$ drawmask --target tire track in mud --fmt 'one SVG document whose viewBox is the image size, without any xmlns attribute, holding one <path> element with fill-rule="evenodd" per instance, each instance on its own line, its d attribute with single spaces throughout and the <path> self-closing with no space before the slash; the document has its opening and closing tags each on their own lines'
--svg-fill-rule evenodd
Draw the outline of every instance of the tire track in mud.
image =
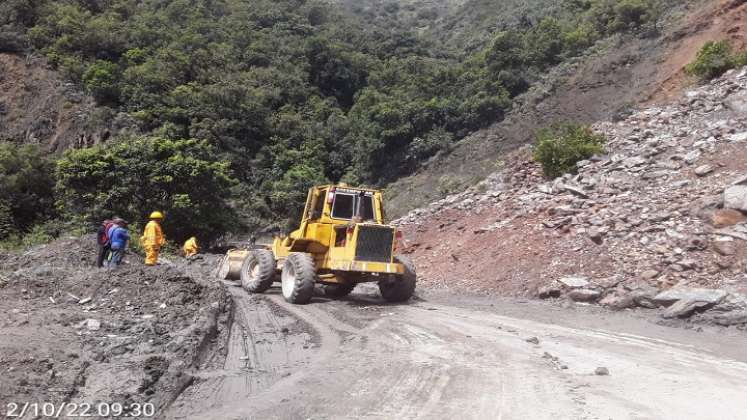
<svg viewBox="0 0 747 420">
<path fill-rule="evenodd" d="M 319 339 L 313 329 L 272 302 L 262 296 L 248 294 L 239 287 L 228 284 L 227 288 L 233 300 L 233 312 L 225 358 L 220 369 L 202 370 L 190 373 L 195 379 L 193 385 L 186 389 L 171 406 L 165 418 L 171 419 L 184 418 L 205 418 L 206 413 L 244 401 L 249 397 L 270 387 L 281 379 L 291 376 L 293 372 L 301 370 L 310 363 Z"/>
<path fill-rule="evenodd" d="M 302 306 L 292 306 L 287 309 L 305 320 L 333 330 L 342 337 L 338 348 L 327 347 L 326 351 L 335 355 L 323 364 L 309 367 L 311 373 L 296 381 L 293 388 L 276 386 L 266 394 L 268 400 L 275 400 L 273 391 L 279 395 L 302 396 L 302 400 L 284 399 L 285 404 L 273 407 L 258 401 L 253 402 L 256 409 L 251 419 L 283 418 L 400 419 L 433 418 L 444 407 L 444 399 L 449 400 L 455 385 L 468 389 L 470 382 L 483 384 L 487 389 L 500 384 L 500 380 L 474 380 L 483 374 L 479 366 L 465 369 L 466 362 L 456 355 L 463 349 L 451 352 L 453 336 L 441 337 L 443 332 L 431 325 L 413 322 L 408 305 L 391 305 L 378 301 L 371 302 L 366 296 L 354 296 L 347 301 L 332 301 Z M 484 398 L 469 393 L 470 404 L 464 404 L 458 399 L 451 402 L 456 413 L 477 404 L 477 413 L 496 412 L 496 398 L 491 396 Z M 282 304 L 279 296 L 268 297 Z M 371 304 L 362 307 L 360 301 Z"/>
<path fill-rule="evenodd" d="M 369 294 L 354 294 L 342 300 L 315 299 L 310 305 L 292 305 L 285 302 L 275 287 L 263 295 L 249 295 L 241 289 L 230 290 L 236 306 L 224 369 L 200 374 L 196 386 L 184 393 L 181 417 L 227 419 L 418 419 L 451 418 L 478 419 L 632 418 L 681 418 L 666 414 L 683 413 L 683 407 L 694 402 L 698 387 L 687 382 L 702 380 L 726 395 L 717 402 L 725 404 L 747 386 L 737 382 L 747 364 L 707 356 L 683 344 L 608 331 L 556 325 L 432 303 L 387 304 Z M 592 374 L 595 366 L 610 366 L 611 377 L 598 377 Z M 529 336 L 540 336 L 540 344 L 533 345 L 524 339 Z M 731 388 L 718 387 L 721 380 L 732 384 Z M 641 394 L 641 383 L 653 391 Z M 672 382 L 680 384 L 678 389 L 671 389 Z M 658 376 L 640 374 L 656 371 Z M 686 365 L 689 372 L 679 372 Z"/>
</svg>

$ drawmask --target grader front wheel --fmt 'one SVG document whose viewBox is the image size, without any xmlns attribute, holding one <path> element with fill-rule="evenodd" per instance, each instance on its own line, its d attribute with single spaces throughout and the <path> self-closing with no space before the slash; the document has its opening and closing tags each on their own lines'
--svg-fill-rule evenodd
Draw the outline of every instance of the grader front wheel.
<svg viewBox="0 0 747 420">
<path fill-rule="evenodd" d="M 271 287 L 275 276 L 275 259 L 272 251 L 264 249 L 258 249 L 249 253 L 242 266 L 241 273 L 241 282 L 243 287 L 248 291 L 252 293 L 262 293 Z"/>
<path fill-rule="evenodd" d="M 310 254 L 295 252 L 291 252 L 285 260 L 281 274 L 281 279 L 282 293 L 286 301 L 295 304 L 307 304 L 312 298 L 317 277 L 314 261 Z"/>
</svg>

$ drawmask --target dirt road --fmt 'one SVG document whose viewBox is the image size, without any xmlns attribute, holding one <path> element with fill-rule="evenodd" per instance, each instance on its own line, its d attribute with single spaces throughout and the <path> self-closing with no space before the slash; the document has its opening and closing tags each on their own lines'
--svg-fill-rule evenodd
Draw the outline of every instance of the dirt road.
<svg viewBox="0 0 747 420">
<path fill-rule="evenodd" d="M 626 315 L 572 310 L 531 302 L 507 301 L 491 307 L 488 301 L 445 302 L 436 297 L 400 305 L 386 305 L 364 284 L 347 299 L 334 301 L 318 298 L 305 307 L 286 304 L 276 288 L 261 296 L 251 296 L 238 287 L 229 286 L 235 304 L 226 357 L 215 359 L 212 368 L 195 372 L 196 380 L 170 407 L 167 418 L 274 419 L 401 419 L 430 418 L 518 419 L 747 419 L 747 337 L 718 331 L 696 331 L 663 327 Z M 598 367 L 608 368 L 609 375 L 594 374 Z"/>
</svg>

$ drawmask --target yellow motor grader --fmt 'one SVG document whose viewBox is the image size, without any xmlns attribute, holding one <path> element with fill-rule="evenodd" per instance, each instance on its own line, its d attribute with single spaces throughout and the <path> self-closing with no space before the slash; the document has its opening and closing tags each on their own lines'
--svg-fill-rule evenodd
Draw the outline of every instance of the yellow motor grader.
<svg viewBox="0 0 747 420">
<path fill-rule="evenodd" d="M 262 293 L 279 279 L 284 298 L 291 303 L 304 304 L 312 300 L 315 284 L 320 284 L 326 296 L 340 297 L 349 294 L 358 283 L 377 281 L 382 296 L 386 301 L 397 302 L 406 301 L 413 295 L 416 284 L 416 271 L 408 257 L 395 254 L 401 235 L 400 231 L 384 223 L 382 196 L 378 190 L 355 188 L 342 184 L 317 186 L 310 189 L 299 228 L 287 236 L 274 238 L 272 244 L 246 252 L 241 266 L 240 275 L 242 286 L 251 293 Z"/>
</svg>

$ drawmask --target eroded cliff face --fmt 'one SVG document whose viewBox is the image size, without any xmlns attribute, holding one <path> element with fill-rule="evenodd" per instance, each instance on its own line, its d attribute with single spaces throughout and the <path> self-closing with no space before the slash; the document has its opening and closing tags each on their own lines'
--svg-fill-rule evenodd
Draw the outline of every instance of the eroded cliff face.
<svg viewBox="0 0 747 420">
<path fill-rule="evenodd" d="M 0 140 L 39 145 L 44 149 L 54 153 L 59 153 L 69 148 L 84 147 L 107 141 L 114 132 L 132 124 L 122 114 L 118 114 L 110 109 L 96 106 L 92 98 L 80 91 L 78 87 L 66 81 L 56 72 L 49 67 L 45 60 L 34 56 L 0 53 Z"/>
</svg>

